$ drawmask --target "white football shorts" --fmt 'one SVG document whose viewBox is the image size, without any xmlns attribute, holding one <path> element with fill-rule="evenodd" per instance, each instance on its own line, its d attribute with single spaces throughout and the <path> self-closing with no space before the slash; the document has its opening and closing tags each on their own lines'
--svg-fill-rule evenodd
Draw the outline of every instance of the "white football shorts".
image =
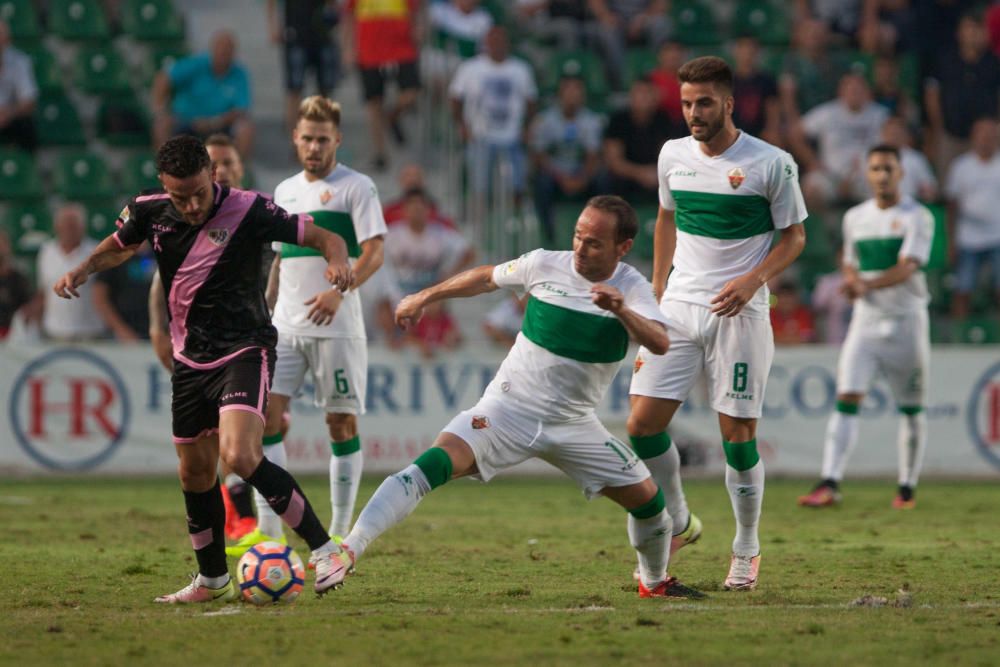
<svg viewBox="0 0 1000 667">
<path fill-rule="evenodd" d="M 925 406 L 930 357 L 929 325 L 927 312 L 922 310 L 906 315 L 875 319 L 854 317 L 851 321 L 838 363 L 837 393 L 867 393 L 878 373 L 884 375 L 899 406 L 908 407 Z"/>
<path fill-rule="evenodd" d="M 697 379 L 704 373 L 711 407 L 719 413 L 739 418 L 761 418 L 765 390 L 774 354 L 773 333 L 769 319 L 745 315 L 728 318 L 714 315 L 708 307 L 687 302 L 671 301 L 660 306 L 668 322 L 670 345 L 666 355 L 656 355 L 641 346 L 635 362 L 630 394 L 684 402 Z"/>
<path fill-rule="evenodd" d="M 362 338 L 323 338 L 283 334 L 279 332 L 276 349 L 277 355 L 271 393 L 292 397 L 298 394 L 308 374 L 314 387 L 314 403 L 328 413 L 363 415 L 365 411 L 365 401 L 367 382 L 367 340 Z"/>
<path fill-rule="evenodd" d="M 650 477 L 648 469 L 629 447 L 613 436 L 593 414 L 570 421 L 543 422 L 519 409 L 516 402 L 495 397 L 483 397 L 474 407 L 457 415 L 443 430 L 464 440 L 473 450 L 479 472 L 478 478 L 486 483 L 499 472 L 531 458 L 539 458 L 559 469 L 579 484 L 588 499 L 594 498 L 606 487 L 620 487 L 639 483 Z"/>
</svg>

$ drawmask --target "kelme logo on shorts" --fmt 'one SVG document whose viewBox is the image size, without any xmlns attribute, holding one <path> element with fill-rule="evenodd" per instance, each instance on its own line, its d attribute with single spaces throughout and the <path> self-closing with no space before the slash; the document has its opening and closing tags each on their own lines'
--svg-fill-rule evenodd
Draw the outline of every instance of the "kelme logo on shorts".
<svg viewBox="0 0 1000 667">
<path fill-rule="evenodd" d="M 471 425 L 473 429 L 477 430 L 484 429 L 489 427 L 489 419 L 485 416 L 482 415 L 478 416 L 473 416 L 471 421 Z"/>
</svg>

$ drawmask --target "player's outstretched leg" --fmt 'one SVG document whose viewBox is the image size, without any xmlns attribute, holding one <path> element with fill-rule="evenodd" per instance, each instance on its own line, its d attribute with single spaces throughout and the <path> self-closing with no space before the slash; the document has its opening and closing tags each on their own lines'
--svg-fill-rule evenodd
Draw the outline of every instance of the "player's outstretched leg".
<svg viewBox="0 0 1000 667">
<path fill-rule="evenodd" d="M 202 492 L 184 491 L 189 533 L 198 565 L 198 574 L 193 577 L 191 583 L 176 593 L 160 596 L 154 600 L 159 603 L 187 603 L 221 601 L 229 602 L 236 599 L 236 592 L 229 575 L 224 548 L 225 509 L 219 482 L 217 478 L 215 484 L 207 491 Z"/>
<path fill-rule="evenodd" d="M 743 442 L 723 441 L 727 461 L 726 472 L 726 481 L 736 521 L 736 535 L 734 539 L 730 570 L 724 584 L 725 590 L 750 590 L 756 587 L 760 558 L 760 549 L 758 529 L 765 480 L 764 467 L 757 451 L 756 438 Z"/>
<path fill-rule="evenodd" d="M 895 509 L 912 509 L 916 506 L 915 491 L 927 442 L 927 417 L 920 406 L 901 406 L 898 439 L 899 471 L 899 490 L 892 504 Z"/>
<path fill-rule="evenodd" d="M 341 544 L 341 559 L 350 569 L 373 541 L 383 533 L 406 518 L 416 507 L 422 498 L 428 493 L 451 479 L 453 472 L 453 462 L 449 453 L 439 446 L 434 446 L 423 453 L 411 464 L 399 472 L 386 478 L 363 509 L 352 529 Z"/>
<path fill-rule="evenodd" d="M 237 543 L 226 548 L 227 555 L 235 558 L 239 558 L 254 545 L 268 541 L 274 541 L 286 544 L 287 540 L 284 534 L 281 517 L 272 508 L 264 494 L 255 488 L 253 494 L 258 516 L 256 528 L 239 539 Z M 287 468 L 287 456 L 282 434 L 279 433 L 271 436 L 264 436 L 262 440 L 264 458 L 283 469 Z"/>
<path fill-rule="evenodd" d="M 339 442 L 331 441 L 331 455 L 329 465 L 332 517 L 329 529 L 330 535 L 337 539 L 347 534 L 350 528 L 363 468 L 363 455 L 359 435 L 355 434 L 352 438 Z"/>
<path fill-rule="evenodd" d="M 842 397 L 838 397 L 835 411 L 831 416 L 826 430 L 822 468 L 822 479 L 809 494 L 799 497 L 797 502 L 800 506 L 811 507 L 826 507 L 839 503 L 842 499 L 839 489 L 839 484 L 843 477 L 849 457 L 857 442 L 859 429 L 859 420 L 860 396 L 855 400 L 846 400 Z"/>
</svg>

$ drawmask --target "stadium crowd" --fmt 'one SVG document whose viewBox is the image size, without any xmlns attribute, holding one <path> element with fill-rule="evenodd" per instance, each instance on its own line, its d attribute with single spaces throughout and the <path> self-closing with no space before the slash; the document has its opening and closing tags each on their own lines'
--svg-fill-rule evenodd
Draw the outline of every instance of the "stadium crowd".
<svg viewBox="0 0 1000 667">
<path fill-rule="evenodd" d="M 807 252 L 772 290 L 772 320 L 778 344 L 841 341 L 851 312 L 836 271 L 842 213 L 868 196 L 862 166 L 867 149 L 880 142 L 899 147 L 906 175 L 903 191 L 931 206 L 938 236 L 927 271 L 934 297 L 932 330 L 936 341 L 1000 342 L 1000 115 L 1000 3 L 965 0 L 819 0 L 723 2 L 688 0 L 520 0 L 507 3 L 467 0 L 407 1 L 401 11 L 380 10 L 365 0 L 266 2 L 270 38 L 283 46 L 288 119 L 293 117 L 311 69 L 320 93 L 342 97 L 338 86 L 357 68 L 371 140 L 361 170 L 398 172 L 398 191 L 384 198 L 387 263 L 395 272 L 370 284 L 371 333 L 392 345 L 415 344 L 426 354 L 462 343 L 462 331 L 443 307 L 406 338 L 391 325 L 391 304 L 403 296 L 470 266 L 475 259 L 461 200 L 439 201 L 418 165 L 395 162 L 389 145 L 412 143 L 410 116 L 438 112 L 419 106 L 424 99 L 451 114 L 464 157 L 469 197 L 507 188 L 515 211 L 535 219 L 548 247 L 566 246 L 573 223 L 564 217 L 594 193 L 619 193 L 650 220 L 657 205 L 656 159 L 664 141 L 688 134 L 680 113 L 677 69 L 688 57 L 722 54 L 734 65 L 737 127 L 789 151 L 798 162 L 809 214 Z M 156 185 L 147 163 L 126 159 L 119 183 L 101 163 L 86 159 L 87 136 L 64 137 L 75 121 L 72 100 L 80 92 L 100 99 L 92 141 L 140 156 L 175 133 L 228 134 L 246 162 L 253 164 L 255 137 L 251 80 L 232 32 L 216 32 L 206 53 L 189 54 L 182 30 L 150 38 L 149 30 L 170 31 L 171 19 L 149 26 L 130 14 L 137 2 L 82 2 L 105 22 L 90 29 L 100 35 L 127 34 L 149 53 L 146 87 L 132 96 L 149 102 L 139 110 L 119 102 L 114 51 L 91 46 L 79 25 L 55 12 L 58 4 L 5 1 L 0 30 L 0 337 L 37 326 L 46 338 L 76 341 L 110 336 L 124 342 L 148 337 L 144 295 L 154 272 L 147 254 L 92 284 L 86 300 L 57 303 L 32 285 L 48 286 L 107 233 L 125 190 Z M 479 335 L 508 345 L 524 305 L 510 299 L 489 314 Z M 79 69 L 68 81 L 54 81 L 46 45 L 52 37 L 81 45 Z M 42 184 L 33 155 L 49 149 L 65 152 L 52 171 L 54 198 Z M 147 1 L 174 14 L 169 0 Z"/>
</svg>

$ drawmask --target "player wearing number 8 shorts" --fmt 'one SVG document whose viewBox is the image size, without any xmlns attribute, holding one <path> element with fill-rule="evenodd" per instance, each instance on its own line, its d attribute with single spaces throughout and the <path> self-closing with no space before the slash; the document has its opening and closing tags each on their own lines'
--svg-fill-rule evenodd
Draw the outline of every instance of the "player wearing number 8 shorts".
<svg viewBox="0 0 1000 667">
<path fill-rule="evenodd" d="M 914 495 L 927 438 L 925 406 L 930 347 L 927 306 L 929 299 L 925 276 L 919 269 L 929 260 L 934 224 L 930 211 L 909 197 L 901 197 L 899 185 L 903 176 L 898 149 L 882 145 L 870 149 L 867 160 L 867 178 L 875 197 L 847 211 L 843 221 L 843 291 L 854 300 L 854 311 L 838 365 L 836 409 L 829 421 L 825 438 L 821 480 L 812 492 L 798 499 L 801 506 L 822 507 L 840 502 L 839 486 L 851 451 L 858 439 L 858 414 L 861 403 L 877 373 L 886 377 L 900 412 L 898 443 L 899 464 L 898 491 L 892 507 L 909 510 L 915 506 Z"/>
<path fill-rule="evenodd" d="M 718 413 L 726 460 L 726 482 L 737 523 L 730 569 L 724 585 L 727 590 L 746 590 L 756 587 L 760 550 L 757 531 L 764 484 L 764 470 L 758 455 L 755 437 L 774 349 L 766 283 L 794 261 L 804 247 L 803 221 L 806 215 L 796 166 L 790 155 L 735 128 L 732 119 L 732 72 L 723 60 L 710 56 L 689 61 L 680 70 L 682 109 L 692 136 L 666 142 L 658 159 L 660 208 L 655 229 L 653 286 L 669 328 L 671 348 L 661 357 L 639 349 L 631 385 L 632 409 L 627 426 L 632 445 L 663 490 L 674 528 L 673 549 L 693 541 L 701 533 L 700 521 L 688 510 L 681 485 L 679 456 L 665 429 L 698 378 L 706 378 L 711 406 Z M 776 229 L 780 240 L 771 246 Z"/>
<path fill-rule="evenodd" d="M 272 321 L 278 330 L 277 359 L 263 443 L 265 456 L 283 466 L 287 463 L 281 432 L 281 418 L 290 401 L 309 380 L 314 386 L 314 404 L 325 410 L 331 447 L 330 474 L 332 517 L 329 529 L 331 536 L 345 535 L 350 526 L 363 464 L 356 416 L 364 413 L 367 372 L 367 341 L 357 289 L 383 264 L 383 237 L 387 231 L 376 187 L 370 178 L 337 162 L 337 149 L 341 141 L 339 104 L 317 95 L 302 101 L 293 139 L 303 170 L 279 184 L 274 193 L 275 203 L 295 213 L 309 213 L 317 225 L 342 237 L 347 244 L 355 275 L 355 288 L 343 293 L 324 285 L 315 254 L 283 243 L 272 267 L 268 291 L 277 294 Z M 271 514 L 262 499 L 258 499 L 258 529 L 229 550 L 235 556 L 259 542 L 283 536 L 280 520 Z"/>
</svg>

